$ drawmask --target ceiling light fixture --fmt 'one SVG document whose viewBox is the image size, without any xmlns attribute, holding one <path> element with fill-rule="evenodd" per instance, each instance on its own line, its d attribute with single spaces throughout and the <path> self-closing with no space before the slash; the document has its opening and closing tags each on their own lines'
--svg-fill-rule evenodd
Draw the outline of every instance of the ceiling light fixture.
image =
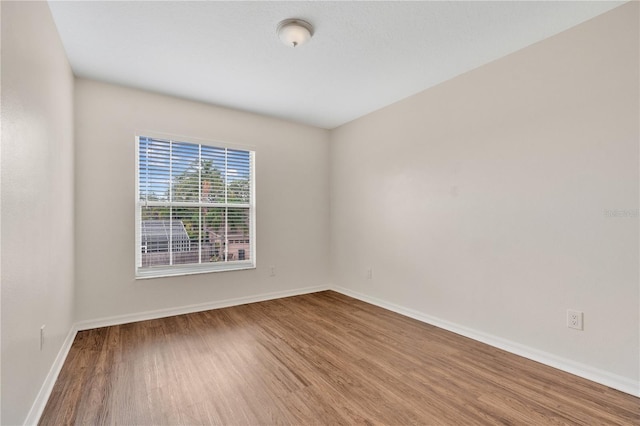
<svg viewBox="0 0 640 426">
<path fill-rule="evenodd" d="M 311 24 L 303 20 L 297 19 L 286 19 L 279 23 L 277 29 L 277 33 L 282 43 L 290 47 L 296 47 L 305 43 L 313 36 L 313 28 Z"/>
</svg>

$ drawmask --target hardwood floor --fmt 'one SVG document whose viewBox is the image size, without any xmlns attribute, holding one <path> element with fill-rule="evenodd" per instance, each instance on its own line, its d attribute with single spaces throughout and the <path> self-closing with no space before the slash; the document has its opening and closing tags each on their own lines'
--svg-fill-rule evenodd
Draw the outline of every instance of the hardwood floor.
<svg viewBox="0 0 640 426">
<path fill-rule="evenodd" d="M 39 423 L 45 425 L 80 424 L 165 425 L 184 424 L 387 424 L 392 425 L 423 424 L 469 425 L 480 424 L 583 424 L 640 424 L 640 399 L 328 290 L 313 294 L 80 332 L 75 341 Z"/>
</svg>

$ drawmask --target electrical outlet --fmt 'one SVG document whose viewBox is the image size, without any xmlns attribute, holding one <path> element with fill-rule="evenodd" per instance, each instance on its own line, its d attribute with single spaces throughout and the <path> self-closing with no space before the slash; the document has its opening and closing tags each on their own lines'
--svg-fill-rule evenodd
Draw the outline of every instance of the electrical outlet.
<svg viewBox="0 0 640 426">
<path fill-rule="evenodd" d="M 567 312 L 567 327 L 579 330 L 583 330 L 583 312 L 569 309 Z"/>
<path fill-rule="evenodd" d="M 275 266 L 270 266 L 269 270 L 269 274 L 271 277 L 275 277 L 276 275 L 276 270 Z"/>
<path fill-rule="evenodd" d="M 371 268 L 369 268 L 367 269 L 366 278 L 369 280 L 373 279 L 373 269 Z"/>
<path fill-rule="evenodd" d="M 42 351 L 44 345 L 45 339 L 45 329 L 46 325 L 42 325 L 40 329 L 40 350 Z"/>
</svg>

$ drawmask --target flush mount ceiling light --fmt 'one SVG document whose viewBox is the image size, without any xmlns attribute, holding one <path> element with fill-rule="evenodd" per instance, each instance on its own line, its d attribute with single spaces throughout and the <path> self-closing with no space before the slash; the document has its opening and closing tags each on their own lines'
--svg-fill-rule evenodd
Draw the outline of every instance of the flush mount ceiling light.
<svg viewBox="0 0 640 426">
<path fill-rule="evenodd" d="M 277 29 L 277 33 L 282 43 L 290 47 L 296 47 L 305 43 L 313 36 L 313 28 L 311 24 L 303 20 L 297 19 L 286 19 L 279 23 Z"/>
</svg>

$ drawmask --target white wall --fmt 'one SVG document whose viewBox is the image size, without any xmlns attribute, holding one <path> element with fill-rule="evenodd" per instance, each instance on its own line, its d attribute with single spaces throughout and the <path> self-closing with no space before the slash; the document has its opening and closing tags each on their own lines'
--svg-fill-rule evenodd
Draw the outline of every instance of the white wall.
<svg viewBox="0 0 640 426">
<path fill-rule="evenodd" d="M 77 320 L 84 321 L 272 293 L 329 285 L 328 131 L 255 115 L 78 78 L 75 86 L 76 136 L 76 300 Z M 256 189 L 257 269 L 142 280 L 134 280 L 135 251 L 134 230 L 135 171 L 135 134 L 142 130 L 214 141 L 253 145 L 256 152 Z M 269 266 L 276 266 L 276 277 L 270 277 Z"/>
<path fill-rule="evenodd" d="M 46 2 L 12 2 L 2 1 L 2 38 L 2 122 L 1 157 L 2 309 L 1 408 L 3 425 L 21 424 L 25 419 L 73 323 L 73 77 Z M 39 349 L 39 327 L 45 323 L 46 338 L 43 350 Z"/>
<path fill-rule="evenodd" d="M 331 143 L 331 248 L 334 284 L 355 292 L 588 366 L 639 383 L 639 255 L 638 222 L 639 168 L 638 3 L 632 2 L 574 28 L 334 130 Z M 567 307 L 585 312 L 585 329 L 581 332 L 566 328 L 565 315 Z M 632 217 L 607 217 L 606 210 L 625 210 Z M 366 269 L 373 266 L 373 280 L 366 280 Z"/>
</svg>

